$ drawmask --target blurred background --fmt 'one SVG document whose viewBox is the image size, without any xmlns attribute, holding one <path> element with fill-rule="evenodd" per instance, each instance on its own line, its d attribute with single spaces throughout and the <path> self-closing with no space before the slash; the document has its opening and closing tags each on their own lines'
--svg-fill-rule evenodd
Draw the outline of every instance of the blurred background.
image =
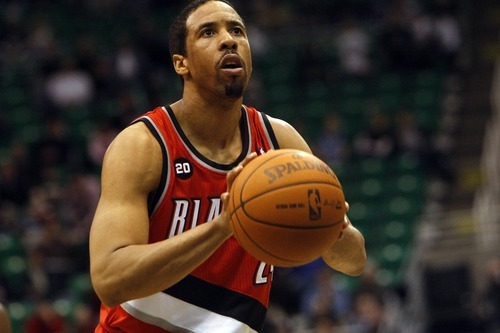
<svg viewBox="0 0 500 333">
<path fill-rule="evenodd" d="M 250 0 L 232 1 L 246 21 L 254 59 L 253 77 L 244 103 L 292 123 L 308 141 L 316 154 L 329 163 L 342 183 L 350 209 L 350 219 L 365 235 L 369 263 L 365 274 L 353 279 L 325 268 L 321 260 L 293 269 L 276 269 L 265 333 L 398 333 L 459 333 L 500 332 L 500 95 L 499 44 L 500 5 L 496 0 L 468 1 L 436 0 Z M 126 2 L 117 0 L 0 0 L 0 302 L 6 306 L 16 332 L 94 332 L 100 305 L 89 282 L 88 233 L 98 198 L 101 161 L 108 143 L 135 117 L 159 105 L 166 105 L 180 99 L 181 87 L 169 61 L 167 29 L 184 1 L 139 0 Z"/>
</svg>

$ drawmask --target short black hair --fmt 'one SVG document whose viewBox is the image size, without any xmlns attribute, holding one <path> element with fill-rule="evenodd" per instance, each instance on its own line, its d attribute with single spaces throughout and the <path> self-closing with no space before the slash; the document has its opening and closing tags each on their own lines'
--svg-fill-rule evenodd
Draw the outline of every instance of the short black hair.
<svg viewBox="0 0 500 333">
<path fill-rule="evenodd" d="M 191 13 L 192 13 L 201 6 L 211 1 L 219 1 L 227 4 L 234 9 L 234 7 L 229 1 L 225 0 L 192 0 L 183 8 L 179 14 L 175 19 L 172 24 L 170 28 L 169 35 L 169 50 L 171 57 L 175 54 L 179 54 L 187 57 L 186 43 L 187 33 L 187 28 L 186 24 L 187 20 Z"/>
</svg>

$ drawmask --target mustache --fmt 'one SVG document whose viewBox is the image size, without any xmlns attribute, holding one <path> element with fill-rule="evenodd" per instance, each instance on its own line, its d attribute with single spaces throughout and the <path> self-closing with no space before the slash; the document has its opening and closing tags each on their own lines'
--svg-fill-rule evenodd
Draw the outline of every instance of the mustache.
<svg viewBox="0 0 500 333">
<path fill-rule="evenodd" d="M 221 66 L 223 62 L 225 57 L 229 55 L 234 55 L 238 57 L 243 66 L 245 65 L 245 61 L 243 59 L 236 50 L 232 49 L 228 49 L 224 51 L 224 52 L 221 56 L 218 62 L 217 61 L 217 66 Z"/>
</svg>

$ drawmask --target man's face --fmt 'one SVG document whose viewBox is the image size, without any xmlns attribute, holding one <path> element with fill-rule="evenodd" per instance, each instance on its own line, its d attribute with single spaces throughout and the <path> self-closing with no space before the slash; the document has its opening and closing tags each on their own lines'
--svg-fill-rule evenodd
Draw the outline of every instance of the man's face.
<svg viewBox="0 0 500 333">
<path fill-rule="evenodd" d="M 238 98 L 242 97 L 251 75 L 252 65 L 250 48 L 242 18 L 229 5 L 219 1 L 211 1 L 201 6 L 190 15 L 186 23 L 188 33 L 186 42 L 187 52 L 187 60 L 189 72 L 187 79 L 192 81 L 198 89 L 211 90 L 215 88 L 218 93 L 223 93 L 226 97 Z"/>
</svg>

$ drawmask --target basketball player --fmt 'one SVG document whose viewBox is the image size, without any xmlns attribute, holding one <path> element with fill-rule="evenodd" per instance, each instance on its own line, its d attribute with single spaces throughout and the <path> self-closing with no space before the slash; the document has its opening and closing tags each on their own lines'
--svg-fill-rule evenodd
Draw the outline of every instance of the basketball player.
<svg viewBox="0 0 500 333">
<path fill-rule="evenodd" d="M 242 104 L 243 96 L 252 72 L 252 59 L 244 22 L 232 6 L 224 0 L 197 0 L 190 3 L 172 25 L 169 43 L 174 69 L 183 79 L 183 98 L 170 105 L 157 108 L 140 117 L 118 135 L 105 154 L 102 173 L 102 192 L 90 234 L 91 275 L 94 288 L 102 302 L 100 320 L 96 332 L 219 332 L 258 332 L 262 329 L 268 304 L 273 268 L 255 259 L 243 250 L 234 239 L 228 219 L 228 191 L 238 174 L 260 149 L 294 148 L 310 152 L 308 145 L 290 125 Z M 366 259 L 363 236 L 346 219 L 342 236 L 322 258 L 333 268 L 349 275 L 361 275 Z"/>
</svg>

